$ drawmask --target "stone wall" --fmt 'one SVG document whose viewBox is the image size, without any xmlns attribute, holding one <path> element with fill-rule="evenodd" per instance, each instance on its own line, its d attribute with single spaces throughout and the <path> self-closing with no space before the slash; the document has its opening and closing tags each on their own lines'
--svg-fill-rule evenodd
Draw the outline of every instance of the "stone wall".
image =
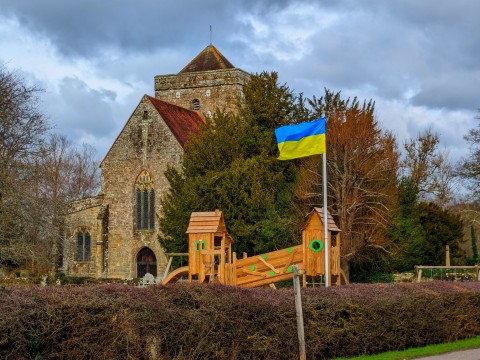
<svg viewBox="0 0 480 360">
<path fill-rule="evenodd" d="M 219 70 L 195 72 L 183 73 L 172 75 L 159 75 L 155 77 L 155 97 L 168 102 L 188 109 L 192 109 L 192 101 L 197 98 L 200 102 L 200 111 L 208 115 L 213 114 L 217 108 L 231 111 L 235 113 L 238 111 L 237 102 L 243 96 L 243 87 L 250 76 L 250 74 L 240 69 L 228 69 L 226 70 Z"/>
<path fill-rule="evenodd" d="M 101 201 L 103 197 L 99 196 L 76 201 L 70 204 L 69 214 L 66 216 L 64 249 L 63 264 L 62 270 L 71 276 L 82 276 L 101 277 L 105 266 L 104 250 L 107 243 L 106 215 L 107 213 L 106 208 Z M 90 233 L 90 245 L 91 257 L 89 261 L 78 261 L 76 258 L 77 232 L 84 229 Z"/>
<path fill-rule="evenodd" d="M 157 261 L 157 274 L 161 275 L 166 265 L 166 258 L 157 238 L 158 230 L 158 220 L 155 216 L 155 230 L 137 230 L 135 222 L 135 185 L 138 175 L 144 170 L 148 171 L 153 179 L 155 192 L 155 210 L 157 215 L 161 212 L 160 199 L 170 188 L 164 174 L 168 164 L 179 167 L 182 159 L 183 149 L 148 99 L 144 96 L 102 163 L 102 188 L 105 198 L 105 202 L 109 204 L 109 234 L 108 277 L 129 278 L 136 278 L 136 258 L 139 251 L 145 247 L 150 248 L 155 254 Z"/>
</svg>

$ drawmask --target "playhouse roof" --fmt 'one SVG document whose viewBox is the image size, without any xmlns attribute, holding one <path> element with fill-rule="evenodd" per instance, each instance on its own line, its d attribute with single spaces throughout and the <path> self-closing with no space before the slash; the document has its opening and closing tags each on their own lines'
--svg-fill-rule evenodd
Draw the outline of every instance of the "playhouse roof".
<svg viewBox="0 0 480 360">
<path fill-rule="evenodd" d="M 193 212 L 191 215 L 189 225 L 187 229 L 186 233 L 214 233 L 220 235 L 227 232 L 222 212 L 218 210 L 212 212 Z"/>
<path fill-rule="evenodd" d="M 324 213 L 323 212 L 323 208 L 318 207 L 314 207 L 310 213 L 309 212 L 308 218 L 302 230 L 306 228 L 308 225 L 312 216 L 316 213 L 317 213 L 320 218 L 320 220 L 323 224 L 323 217 Z M 328 229 L 328 230 L 333 231 L 339 232 L 341 231 L 337 226 L 332 216 L 327 209 Z"/>
</svg>

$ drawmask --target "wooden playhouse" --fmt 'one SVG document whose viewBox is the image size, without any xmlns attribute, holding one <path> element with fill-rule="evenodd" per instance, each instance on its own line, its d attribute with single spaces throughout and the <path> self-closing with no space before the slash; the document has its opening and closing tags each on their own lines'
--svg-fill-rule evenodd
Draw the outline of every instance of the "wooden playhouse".
<svg viewBox="0 0 480 360">
<path fill-rule="evenodd" d="M 306 222 L 302 230 L 302 244 L 291 247 L 248 257 L 245 253 L 241 259 L 237 259 L 237 254 L 231 251 L 232 239 L 227 230 L 222 212 L 218 210 L 211 212 L 195 212 L 191 214 L 189 225 L 186 232 L 188 236 L 188 265 L 174 271 L 163 279 L 163 284 L 175 281 L 187 273 L 189 282 L 195 281 L 202 282 L 217 282 L 228 285 L 248 287 L 270 285 L 276 282 L 292 278 L 292 265 L 297 264 L 300 269 L 304 269 L 303 282 L 304 286 L 317 283 L 316 279 L 325 275 L 325 258 L 323 218 L 323 208 L 315 208 L 308 214 Z M 340 266 L 340 230 L 336 225 L 331 215 L 328 213 L 329 274 L 331 278 L 330 283 L 340 284 L 340 278 L 342 274 Z"/>
</svg>

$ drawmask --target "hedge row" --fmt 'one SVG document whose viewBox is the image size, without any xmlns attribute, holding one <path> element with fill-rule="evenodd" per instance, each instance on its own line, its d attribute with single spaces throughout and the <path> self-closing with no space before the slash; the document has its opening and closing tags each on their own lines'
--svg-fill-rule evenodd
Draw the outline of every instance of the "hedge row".
<svg viewBox="0 0 480 360">
<path fill-rule="evenodd" d="M 299 357 L 293 293 L 292 289 L 244 289 L 220 286 L 192 286 L 180 285 L 140 288 L 118 285 L 68 286 L 45 287 L 29 286 L 9 286 L 0 288 L 0 359 L 295 359 Z M 431 282 L 419 284 L 375 284 L 309 289 L 302 290 L 307 356 L 310 360 L 375 353 L 455 340 L 480 335 L 480 283 Z"/>
</svg>

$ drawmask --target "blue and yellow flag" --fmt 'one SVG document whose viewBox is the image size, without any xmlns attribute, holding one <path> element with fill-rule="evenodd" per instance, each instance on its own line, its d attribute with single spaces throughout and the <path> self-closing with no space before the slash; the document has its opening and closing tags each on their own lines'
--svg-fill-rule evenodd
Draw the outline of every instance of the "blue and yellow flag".
<svg viewBox="0 0 480 360">
<path fill-rule="evenodd" d="M 326 119 L 323 117 L 319 119 L 311 122 L 306 122 L 294 125 L 288 125 L 275 129 L 275 133 L 280 153 L 279 160 L 287 160 L 319 154 L 326 152 L 326 141 L 325 137 L 326 129 Z"/>
</svg>

